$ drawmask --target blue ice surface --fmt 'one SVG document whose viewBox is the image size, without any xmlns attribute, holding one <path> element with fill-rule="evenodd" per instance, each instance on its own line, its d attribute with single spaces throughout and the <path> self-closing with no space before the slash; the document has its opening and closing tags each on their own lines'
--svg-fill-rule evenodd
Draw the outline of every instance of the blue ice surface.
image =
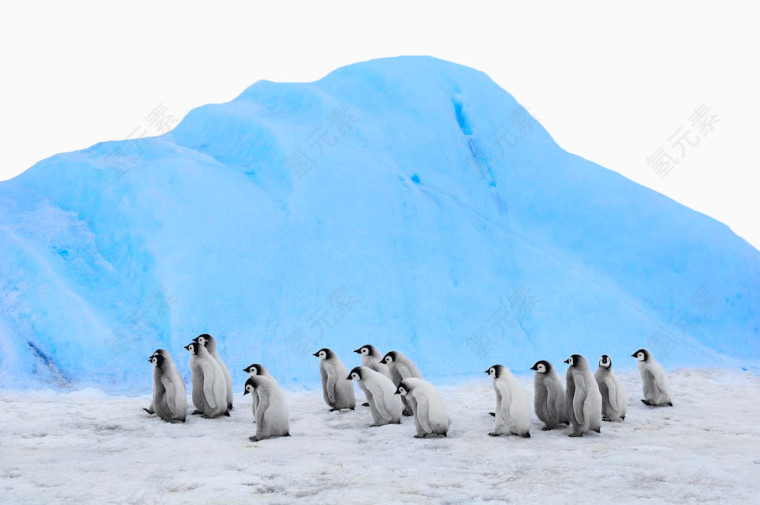
<svg viewBox="0 0 760 505">
<path fill-rule="evenodd" d="M 382 351 L 401 350 L 415 360 L 426 376 L 445 383 L 480 376 L 489 365 L 500 362 L 523 374 L 537 359 L 549 359 L 562 371 L 562 360 L 572 353 L 583 353 L 594 366 L 602 352 L 611 355 L 617 368 L 633 367 L 632 351 L 647 346 L 666 367 L 697 365 L 756 369 L 760 360 L 758 300 L 760 253 L 722 224 L 600 166 L 564 151 L 515 99 L 479 71 L 429 57 L 397 57 L 345 66 L 312 83 L 257 82 L 231 102 L 194 108 L 172 131 L 155 138 L 99 143 L 87 149 L 53 156 L 0 186 L 0 383 L 3 387 L 96 386 L 113 391 L 145 392 L 152 384 L 148 356 L 158 347 L 169 349 L 183 374 L 189 374 L 185 344 L 204 331 L 218 337 L 221 353 L 242 389 L 244 365 L 265 363 L 287 388 L 312 387 L 320 380 L 314 350 L 330 346 L 350 365 L 359 362 L 352 349 L 371 342 Z"/>
</svg>

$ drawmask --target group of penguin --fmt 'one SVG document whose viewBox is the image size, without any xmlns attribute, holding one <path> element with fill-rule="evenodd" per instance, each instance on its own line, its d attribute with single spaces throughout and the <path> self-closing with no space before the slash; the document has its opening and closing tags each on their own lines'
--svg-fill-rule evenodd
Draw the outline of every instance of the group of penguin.
<svg viewBox="0 0 760 505">
<path fill-rule="evenodd" d="M 353 351 L 361 356 L 362 364 L 348 371 L 336 353 L 326 347 L 313 354 L 319 358 L 323 397 L 331 411 L 354 410 L 356 402 L 352 380 L 356 382 L 368 401 L 362 405 L 370 407 L 373 427 L 400 423 L 402 416 L 412 416 L 416 427 L 415 438 L 446 437 L 450 422 L 443 399 L 435 387 L 423 378 L 413 362 L 401 352 L 391 351 L 384 355 L 370 344 Z M 602 354 L 597 371 L 592 374 L 587 360 L 579 354 L 574 354 L 565 361 L 568 365 L 564 386 L 548 361 L 542 360 L 534 363 L 534 409 L 545 431 L 571 425 L 570 437 L 579 437 L 590 431 L 600 432 L 602 421 L 623 421 L 626 414 L 626 391 L 613 371 L 610 357 Z M 214 337 L 202 333 L 185 347 L 191 354 L 193 414 L 209 418 L 228 416 L 233 406 L 232 382 L 229 370 L 218 356 Z M 256 433 L 249 438 L 253 442 L 269 438 L 289 436 L 289 411 L 285 395 L 274 377 L 259 363 L 244 368 L 249 375 L 244 387 L 244 395 L 251 394 Z M 503 365 L 494 365 L 484 372 L 492 378 L 496 396 L 495 423 L 491 436 L 512 435 L 530 438 L 530 409 L 527 394 L 518 380 Z M 143 410 L 168 422 L 186 422 L 187 404 L 185 385 L 168 351 L 159 348 L 148 358 L 153 366 L 153 399 L 150 407 Z M 634 353 L 642 380 L 643 403 L 651 407 L 672 406 L 665 371 L 645 348 Z"/>
</svg>

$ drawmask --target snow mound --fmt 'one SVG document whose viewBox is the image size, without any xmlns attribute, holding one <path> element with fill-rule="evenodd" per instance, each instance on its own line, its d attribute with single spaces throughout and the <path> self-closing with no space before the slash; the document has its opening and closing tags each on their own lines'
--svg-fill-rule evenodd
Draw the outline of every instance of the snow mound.
<svg viewBox="0 0 760 505">
<path fill-rule="evenodd" d="M 149 355 L 158 346 L 171 350 L 183 374 L 189 370 L 182 346 L 200 333 L 209 332 L 220 341 L 220 354 L 234 371 L 253 362 L 265 363 L 286 386 L 315 384 L 315 349 L 330 346 L 348 362 L 357 346 L 371 342 L 383 351 L 400 349 L 416 361 L 426 376 L 455 379 L 479 373 L 495 361 L 525 371 L 538 359 L 560 360 L 577 351 L 595 361 L 602 352 L 611 355 L 619 367 L 633 366 L 632 351 L 648 346 L 665 365 L 685 364 L 756 367 L 760 359 L 758 303 L 760 253 L 722 224 L 604 168 L 564 151 L 522 106 L 481 72 L 429 57 L 402 57 L 369 61 L 341 68 L 313 83 L 258 82 L 229 103 L 198 107 L 167 135 L 146 139 L 103 143 L 43 160 L 15 179 L 0 184 L 0 379 L 6 387 L 40 384 L 88 384 L 116 390 L 144 390 L 150 385 Z"/>
</svg>

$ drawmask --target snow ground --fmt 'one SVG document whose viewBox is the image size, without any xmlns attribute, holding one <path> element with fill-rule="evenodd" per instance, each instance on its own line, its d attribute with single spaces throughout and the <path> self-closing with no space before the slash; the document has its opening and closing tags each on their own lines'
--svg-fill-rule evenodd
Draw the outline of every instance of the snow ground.
<svg viewBox="0 0 760 505">
<path fill-rule="evenodd" d="M 70 503 L 186 503 L 327 504 L 412 503 L 417 504 L 480 503 L 755 503 L 760 490 L 760 378 L 754 374 L 722 370 L 682 369 L 670 374 L 675 408 L 650 409 L 641 404 L 638 374 L 634 371 L 619 374 L 628 391 L 628 418 L 622 423 L 603 423 L 602 434 L 573 439 L 564 436 L 567 430 L 543 432 L 534 416 L 531 439 L 486 436 L 492 425 L 493 393 L 489 379 L 441 388 L 453 422 L 448 439 L 414 440 L 414 424 L 406 417 L 403 424 L 370 429 L 370 410 L 359 406 L 355 412 L 329 413 L 318 391 L 289 392 L 292 437 L 253 443 L 247 439 L 254 432 L 249 397 L 237 396 L 232 417 L 210 420 L 189 416 L 187 424 L 167 424 L 142 412 L 150 397 L 109 396 L 95 390 L 64 393 L 49 391 L 0 391 L 0 421 L 4 434 L 0 439 L 0 504 Z M 532 377 L 521 377 L 532 397 Z"/>
</svg>

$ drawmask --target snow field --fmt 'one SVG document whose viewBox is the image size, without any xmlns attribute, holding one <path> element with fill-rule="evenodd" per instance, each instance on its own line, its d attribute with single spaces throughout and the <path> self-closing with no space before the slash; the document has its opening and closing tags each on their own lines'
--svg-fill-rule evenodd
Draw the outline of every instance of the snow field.
<svg viewBox="0 0 760 505">
<path fill-rule="evenodd" d="M 64 393 L 49 391 L 0 391 L 0 424 L 5 434 L 0 439 L 0 504 L 68 503 L 194 503 L 320 504 L 571 503 L 753 503 L 760 489 L 757 477 L 760 466 L 760 377 L 732 370 L 680 369 L 670 374 L 675 407 L 652 409 L 641 404 L 640 378 L 635 371 L 618 373 L 628 392 L 628 416 L 623 423 L 604 423 L 601 435 L 592 434 L 576 440 L 566 436 L 568 429 L 543 432 L 539 420 L 533 415 L 531 438 L 489 437 L 495 400 L 490 378 L 440 388 L 453 422 L 447 439 L 414 439 L 414 423 L 405 417 L 401 424 L 372 428 L 369 408 L 359 407 L 354 412 L 330 413 L 318 390 L 286 392 L 291 411 L 291 437 L 252 443 L 247 440 L 254 432 L 249 396 L 237 395 L 232 417 L 209 420 L 189 415 L 187 424 L 168 424 L 141 411 L 151 401 L 149 396 L 110 396 L 93 389 Z M 519 376 L 532 399 L 532 376 Z"/>
</svg>

